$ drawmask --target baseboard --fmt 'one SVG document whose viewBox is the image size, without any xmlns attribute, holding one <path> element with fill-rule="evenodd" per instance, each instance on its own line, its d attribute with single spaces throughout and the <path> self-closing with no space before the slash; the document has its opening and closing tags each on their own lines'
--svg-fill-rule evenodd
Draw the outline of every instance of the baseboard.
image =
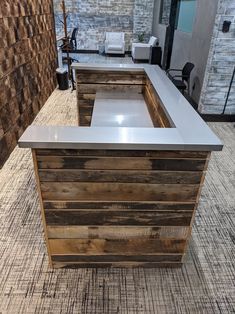
<svg viewBox="0 0 235 314">
<path fill-rule="evenodd" d="M 69 51 L 69 53 L 79 53 L 83 54 L 81 53 L 88 54 L 86 53 L 93 54 L 98 54 L 99 52 L 99 50 L 88 50 L 82 49 L 79 49 L 75 50 Z M 62 50 L 63 54 L 64 53 L 68 52 L 66 50 Z"/>
<path fill-rule="evenodd" d="M 82 49 L 78 49 L 76 50 L 71 51 L 68 53 L 74 53 L 89 54 L 87 53 L 92 54 L 99 54 L 99 50 L 92 50 Z M 131 51 L 125 51 L 126 56 L 127 55 L 131 55 Z M 66 50 L 62 50 L 63 54 L 64 53 L 68 52 Z"/>
<path fill-rule="evenodd" d="M 136 63 L 149 63 L 149 60 L 145 59 L 147 60 L 143 59 L 133 59 L 132 57 L 133 62 Z"/>
<path fill-rule="evenodd" d="M 199 114 L 202 118 L 204 121 L 209 122 L 235 122 L 235 115 L 218 114 L 203 114 L 199 113 Z"/>
<path fill-rule="evenodd" d="M 109 53 L 106 53 L 102 54 L 103 56 L 108 57 L 115 57 L 113 58 L 118 57 L 120 58 L 121 57 L 125 58 L 123 57 L 125 57 L 125 53 L 123 54 L 117 54 Z"/>
<path fill-rule="evenodd" d="M 209 122 L 235 122 L 235 115 L 221 114 L 204 114 L 199 112 L 198 109 L 198 105 L 189 95 L 185 94 L 184 96 L 188 101 L 201 117 L 204 121 Z"/>
</svg>

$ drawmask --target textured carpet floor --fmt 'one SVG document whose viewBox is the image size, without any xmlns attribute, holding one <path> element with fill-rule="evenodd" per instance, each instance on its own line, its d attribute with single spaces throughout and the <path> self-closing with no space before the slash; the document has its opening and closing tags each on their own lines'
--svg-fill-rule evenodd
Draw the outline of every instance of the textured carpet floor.
<svg viewBox="0 0 235 314">
<path fill-rule="evenodd" d="M 184 266 L 180 269 L 103 269 L 53 270 L 48 267 L 48 259 L 43 234 L 30 150 L 16 148 L 0 173 L 0 313 L 98 313 L 158 313 L 162 314 L 189 313 L 235 313 L 235 157 L 235 131 L 233 123 L 210 123 L 211 127 L 223 141 L 225 145 L 223 152 L 213 153 L 194 224 L 192 237 Z M 76 93 L 55 91 L 38 116 L 34 124 L 76 125 Z"/>
</svg>

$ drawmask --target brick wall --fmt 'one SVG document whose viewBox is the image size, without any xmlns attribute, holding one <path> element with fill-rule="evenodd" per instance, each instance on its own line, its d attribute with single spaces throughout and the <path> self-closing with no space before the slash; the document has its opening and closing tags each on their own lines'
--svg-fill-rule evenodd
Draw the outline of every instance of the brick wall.
<svg viewBox="0 0 235 314">
<path fill-rule="evenodd" d="M 229 86 L 235 64 L 235 0 L 220 0 L 218 6 L 210 49 L 206 69 L 202 91 L 199 105 L 199 109 L 202 113 L 215 114 L 221 114 L 223 110 L 228 91 Z M 235 80 L 234 80 L 228 102 L 226 112 L 228 114 L 235 114 Z M 228 20 L 232 22 L 229 33 L 222 33 L 222 25 L 224 20 Z"/>
<path fill-rule="evenodd" d="M 55 75 L 56 61 L 55 34 L 54 29 L 53 6 L 51 0 L 1 0 L 0 13 L 0 167 L 17 144 L 17 140 L 25 129 L 32 121 L 51 93 L 54 89 L 56 85 Z"/>
<path fill-rule="evenodd" d="M 73 28 L 77 27 L 79 28 L 78 37 L 78 48 L 88 50 L 98 50 L 104 43 L 106 31 L 121 31 L 125 32 L 126 50 L 130 50 L 130 45 L 134 38 L 136 40 L 138 33 L 146 32 L 146 41 L 151 33 L 152 24 L 153 6 L 154 0 L 103 0 L 99 1 L 87 0 L 66 0 L 66 8 L 69 13 L 68 20 L 68 31 L 71 32 Z M 63 35 L 62 13 L 60 5 L 61 0 L 54 0 L 54 4 L 56 27 L 57 35 Z"/>
</svg>

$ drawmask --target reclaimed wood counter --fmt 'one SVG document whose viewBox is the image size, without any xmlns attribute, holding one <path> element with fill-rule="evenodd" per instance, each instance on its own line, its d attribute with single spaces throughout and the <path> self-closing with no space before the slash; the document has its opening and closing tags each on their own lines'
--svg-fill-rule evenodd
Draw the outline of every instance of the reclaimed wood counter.
<svg viewBox="0 0 235 314">
<path fill-rule="evenodd" d="M 80 127 L 30 126 L 19 140 L 19 147 L 30 147 L 32 150 L 45 234 L 50 262 L 53 267 L 137 267 L 179 267 L 182 263 L 191 233 L 193 221 L 210 156 L 211 150 L 222 150 L 222 144 L 157 66 L 117 65 L 89 65 L 73 65 L 76 69 L 79 122 Z M 125 92 L 129 91 L 143 94 L 154 127 L 114 127 L 90 126 L 96 93 L 105 92 Z M 180 122 L 179 111 L 183 120 Z"/>
</svg>

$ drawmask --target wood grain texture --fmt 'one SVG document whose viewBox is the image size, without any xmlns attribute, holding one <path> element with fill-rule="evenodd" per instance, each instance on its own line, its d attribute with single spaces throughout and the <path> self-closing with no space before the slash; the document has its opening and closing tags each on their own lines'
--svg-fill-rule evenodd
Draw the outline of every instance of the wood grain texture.
<svg viewBox="0 0 235 314">
<path fill-rule="evenodd" d="M 104 72 L 100 71 L 97 73 L 90 73 L 87 71 L 83 73 L 79 70 L 76 77 L 77 79 L 77 83 L 103 84 L 108 84 L 139 85 L 143 85 L 145 81 L 145 74 L 141 73 L 137 73 L 133 72 L 134 73 L 126 72 Z"/>
<path fill-rule="evenodd" d="M 163 107 L 163 105 L 160 99 L 153 88 L 152 85 L 149 84 L 144 86 L 143 92 L 144 98 L 148 108 L 151 117 L 154 125 L 156 127 L 171 128 L 173 125 Z"/>
<path fill-rule="evenodd" d="M 164 201 L 195 201 L 198 191 L 199 185 L 169 184 L 158 184 L 126 183 L 101 183 L 91 182 L 87 183 L 83 182 L 64 182 L 62 185 L 61 182 L 42 182 L 41 187 L 42 195 L 44 200 L 82 200 L 87 201 L 91 200 L 102 201 Z"/>
<path fill-rule="evenodd" d="M 163 226 L 159 227 L 135 226 L 128 226 L 128 228 L 125 226 L 75 226 L 70 225 L 68 226 L 62 225 L 64 226 L 47 225 L 47 233 L 49 238 L 56 239 L 70 238 L 91 239 L 120 239 L 145 238 L 150 239 L 156 238 L 173 239 L 171 238 L 180 239 L 186 239 L 187 235 L 188 235 L 189 227 L 177 226 Z"/>
<path fill-rule="evenodd" d="M 179 264 L 183 261 L 158 260 L 143 258 L 132 257 L 131 260 L 121 259 L 123 255 L 136 256 L 174 254 L 183 255 L 191 232 L 192 215 L 194 211 L 201 182 L 207 161 L 207 154 L 203 152 L 125 151 L 107 150 L 37 150 L 37 157 L 38 173 L 42 193 L 44 210 L 50 247 L 52 256 L 62 255 L 67 257 L 63 260 L 53 260 L 53 267 L 71 267 L 89 265 L 102 265 L 107 267 L 140 265 L 144 267 Z M 85 255 L 79 260 L 73 259 L 73 255 Z M 99 258 L 85 259 L 89 256 L 101 255 Z M 116 255 L 109 259 L 109 255 Z"/>
<path fill-rule="evenodd" d="M 153 255 L 87 255 L 52 255 L 52 261 L 55 262 L 65 262 L 74 263 L 78 262 L 91 263 L 112 263 L 127 262 L 146 263 L 159 262 L 163 263 L 168 262 L 181 262 L 182 258 L 182 254 L 157 254 Z"/>
<path fill-rule="evenodd" d="M 167 211 L 123 211 L 119 212 L 113 211 L 98 211 L 94 212 L 88 211 L 62 211 L 64 210 L 56 211 L 51 211 L 45 211 L 46 221 L 47 225 L 57 225 L 61 226 L 66 225 L 78 225 L 82 226 L 91 225 L 97 225 L 103 226 L 110 225 L 114 226 L 118 225 L 125 226 L 168 226 L 189 226 L 191 221 L 192 216 L 192 212 L 188 211 L 179 211 L 175 212 Z"/>
<path fill-rule="evenodd" d="M 81 105 L 80 104 L 79 111 L 80 115 L 85 116 L 92 116 L 93 110 L 93 106 Z"/>
<path fill-rule="evenodd" d="M 186 241 L 183 239 L 163 239 L 165 240 L 157 239 L 120 239 L 116 240 L 96 239 L 49 239 L 49 243 L 50 249 L 52 255 L 71 255 L 75 254 L 80 255 L 113 255 L 142 255 L 164 253 L 184 253 L 184 250 Z"/>
<path fill-rule="evenodd" d="M 67 170 L 61 169 L 53 169 L 51 170 L 47 169 L 45 170 L 40 170 L 39 175 L 41 182 L 107 182 L 112 182 L 116 181 L 122 183 L 141 183 L 164 184 L 199 184 L 201 179 L 202 173 L 199 171 L 184 171 L 174 172 L 174 176 L 171 171 L 141 171 L 105 170 L 81 170 L 71 169 Z"/>
<path fill-rule="evenodd" d="M 133 158 L 119 157 L 79 157 L 79 158 L 72 156 L 57 157 L 51 156 L 37 156 L 38 166 L 39 169 L 82 169 L 105 170 L 155 170 L 178 171 L 203 171 L 204 167 L 205 161 L 200 159 L 162 159 L 131 157 Z"/>
<path fill-rule="evenodd" d="M 40 180 L 38 174 L 37 162 L 36 157 L 36 150 L 32 149 L 32 155 L 34 168 L 35 176 L 37 187 L 38 194 L 39 198 L 41 215 L 42 219 L 44 233 L 45 243 L 46 241 L 47 250 L 49 258 L 49 263 L 51 267 L 52 265 L 51 253 L 48 239 L 47 229 L 46 225 L 47 225 L 45 216 L 45 212 L 43 206 L 43 202 L 41 190 Z"/>
<path fill-rule="evenodd" d="M 85 94 L 95 94 L 98 92 L 96 91 L 105 92 L 131 92 L 142 93 L 142 85 L 134 85 L 126 84 L 128 85 L 121 84 L 123 85 L 113 84 L 96 84 L 98 83 L 92 84 L 87 84 L 81 83 L 77 85 L 77 89 L 78 93 L 82 95 Z"/>
<path fill-rule="evenodd" d="M 104 268 L 132 268 L 130 269 L 137 268 L 179 268 L 182 266 L 182 262 L 149 262 L 151 263 L 143 262 L 125 262 L 120 262 L 107 263 L 99 262 L 94 263 L 88 262 L 79 262 L 75 263 L 63 262 L 53 262 L 53 267 L 56 268 L 75 269 L 80 268 L 78 269 L 85 268 L 93 268 L 97 269 Z"/>
<path fill-rule="evenodd" d="M 204 151 L 169 151 L 147 150 L 149 151 L 143 150 L 112 150 L 114 149 L 106 150 L 91 150 L 83 149 L 85 150 L 77 149 L 37 149 L 37 156 L 80 156 L 111 157 L 144 157 L 148 158 L 149 157 L 153 158 L 166 159 L 183 159 L 187 158 L 207 160 L 208 152 Z"/>
<path fill-rule="evenodd" d="M 79 126 L 90 126 L 91 120 L 91 116 L 89 115 L 90 116 L 84 115 L 79 115 Z"/>
<path fill-rule="evenodd" d="M 144 201 L 140 202 L 132 201 L 126 202 L 122 201 L 116 202 L 118 201 L 100 201 L 96 200 L 92 202 L 93 201 L 86 201 L 77 200 L 73 201 L 43 201 L 44 209 L 49 210 L 83 210 L 88 211 L 86 210 L 92 211 L 91 210 L 95 211 L 99 210 L 116 211 L 122 211 L 130 210 L 137 211 L 141 210 L 148 211 L 164 211 L 162 210 L 171 211 L 193 211 L 195 206 L 195 202 L 180 202 L 172 201 L 174 202 L 156 201 Z"/>
</svg>

